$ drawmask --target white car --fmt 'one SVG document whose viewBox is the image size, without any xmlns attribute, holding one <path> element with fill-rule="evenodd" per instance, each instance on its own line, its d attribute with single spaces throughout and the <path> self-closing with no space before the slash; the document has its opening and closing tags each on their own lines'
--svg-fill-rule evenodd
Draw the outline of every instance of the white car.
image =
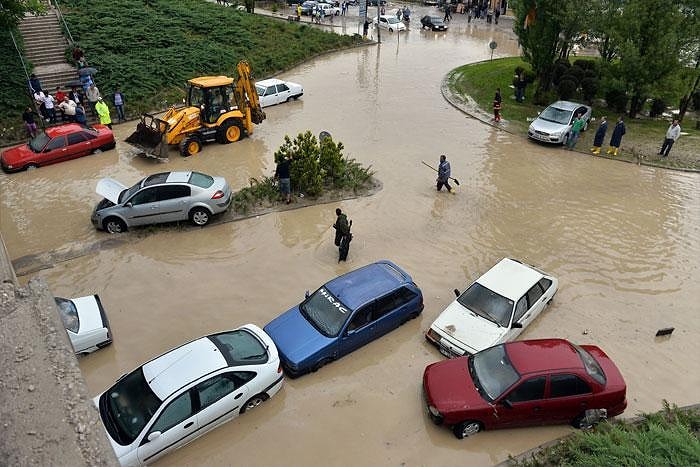
<svg viewBox="0 0 700 467">
<path fill-rule="evenodd" d="M 303 87 L 299 84 L 287 81 L 283 81 L 278 79 L 269 79 L 257 82 L 255 85 L 258 93 L 260 102 L 262 107 L 266 107 L 280 103 L 287 102 L 292 99 L 297 99 L 303 95 L 304 91 Z"/>
<path fill-rule="evenodd" d="M 426 335 L 427 340 L 437 346 L 442 354 L 449 357 L 473 354 L 495 345 L 513 340 L 532 322 L 551 301 L 558 288 L 557 279 L 531 266 L 509 258 L 504 258 L 474 282 L 461 294 L 455 289 L 457 299 L 444 310 L 432 324 Z"/>
<path fill-rule="evenodd" d="M 569 137 L 572 126 L 576 116 L 581 114 L 585 122 L 584 131 L 587 130 L 591 117 L 592 111 L 592 107 L 569 101 L 557 101 L 549 106 L 538 115 L 528 128 L 528 137 L 532 139 L 546 143 L 561 144 L 566 143 Z"/>
<path fill-rule="evenodd" d="M 72 346 L 76 354 L 87 354 L 113 343 L 110 327 L 105 312 L 98 295 L 93 295 L 78 298 L 68 299 L 56 297 L 55 301 L 61 318 L 70 340 Z"/>
<path fill-rule="evenodd" d="M 378 20 L 376 17 L 372 20 L 376 28 L 377 25 L 381 28 L 389 30 L 390 32 L 397 31 L 405 31 L 406 29 L 405 24 L 397 19 L 396 16 L 390 15 L 380 15 Z"/>
<path fill-rule="evenodd" d="M 323 10 L 324 16 L 324 17 L 333 16 L 339 16 L 340 14 L 340 8 L 330 4 L 321 2 L 317 5 Z"/>
<path fill-rule="evenodd" d="M 113 386 L 94 399 L 112 446 L 121 466 L 140 466 L 154 461 L 167 453 L 179 448 L 220 425 L 256 407 L 279 391 L 284 379 L 277 350 L 271 338 L 259 327 L 249 324 L 236 329 L 203 337 L 171 350 L 119 378 Z"/>
</svg>

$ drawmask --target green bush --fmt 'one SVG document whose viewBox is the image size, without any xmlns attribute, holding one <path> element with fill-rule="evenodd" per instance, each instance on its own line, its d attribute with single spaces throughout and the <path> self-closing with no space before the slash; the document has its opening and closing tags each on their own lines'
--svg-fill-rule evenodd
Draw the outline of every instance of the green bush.
<svg viewBox="0 0 700 467">
<path fill-rule="evenodd" d="M 319 163 L 320 149 L 318 141 L 309 130 L 304 133 L 300 133 L 293 141 L 289 136 L 285 136 L 283 145 L 275 152 L 274 157 L 277 163 L 287 157 L 291 159 L 290 173 L 293 190 L 313 196 L 317 196 L 322 192 L 323 186 L 323 179 L 320 162 Z"/>
<path fill-rule="evenodd" d="M 576 93 L 577 87 L 577 83 L 573 79 L 566 77 L 567 78 L 562 78 L 557 87 L 557 92 L 560 99 L 564 100 L 568 100 L 572 98 Z"/>
<path fill-rule="evenodd" d="M 583 97 L 586 102 L 591 103 L 596 94 L 598 90 L 599 84 L 599 80 L 596 78 L 586 77 L 581 81 L 581 85 Z"/>
<path fill-rule="evenodd" d="M 558 85 L 565 74 L 569 71 L 570 65 L 565 61 L 559 61 L 556 62 L 553 69 L 552 80 L 553 84 L 556 86 Z"/>
<path fill-rule="evenodd" d="M 342 150 L 344 149 L 342 142 L 336 144 L 331 137 L 327 137 L 320 142 L 319 161 L 323 176 L 335 187 L 340 188 L 342 179 L 344 175 L 344 164 Z"/>
<path fill-rule="evenodd" d="M 587 71 L 591 71 L 595 72 L 596 68 L 597 68 L 597 64 L 595 61 L 591 60 L 582 59 L 578 59 L 573 62 L 573 66 L 575 66 Z"/>
<path fill-rule="evenodd" d="M 626 110 L 628 101 L 628 97 L 625 91 L 617 88 L 610 88 L 605 94 L 605 99 L 608 107 L 612 109 L 617 113 L 624 113 Z"/>
<path fill-rule="evenodd" d="M 663 99 L 657 98 L 654 98 L 651 103 L 649 115 L 651 117 L 656 117 L 661 116 L 666 109 L 667 106 Z"/>
</svg>

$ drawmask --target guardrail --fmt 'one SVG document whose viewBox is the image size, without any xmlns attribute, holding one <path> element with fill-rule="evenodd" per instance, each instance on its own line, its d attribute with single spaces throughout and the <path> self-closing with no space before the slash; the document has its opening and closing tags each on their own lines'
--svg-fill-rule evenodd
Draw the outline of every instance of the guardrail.
<svg viewBox="0 0 700 467">
<path fill-rule="evenodd" d="M 62 23 L 65 28 L 70 43 L 72 46 L 75 42 L 73 38 L 69 28 L 60 9 L 59 5 L 58 0 L 51 0 L 51 4 L 55 7 L 57 14 Z"/>
</svg>

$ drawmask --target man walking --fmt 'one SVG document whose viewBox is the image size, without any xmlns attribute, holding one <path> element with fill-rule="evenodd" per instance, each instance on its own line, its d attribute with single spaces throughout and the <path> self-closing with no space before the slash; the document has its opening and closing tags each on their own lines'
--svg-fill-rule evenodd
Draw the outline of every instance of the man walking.
<svg viewBox="0 0 700 467">
<path fill-rule="evenodd" d="M 335 236 L 335 245 L 339 247 L 339 258 L 338 262 L 342 261 L 346 261 L 349 250 L 349 244 L 352 239 L 352 235 L 350 232 L 350 228 L 352 221 L 348 222 L 347 216 L 343 213 L 339 207 L 336 210 L 337 219 L 333 226 L 336 231 Z"/>
<path fill-rule="evenodd" d="M 681 128 L 678 121 L 674 119 L 668 129 L 666 133 L 665 138 L 659 153 L 658 154 L 664 158 L 668 157 L 668 155 L 673 145 L 677 140 L 680 136 Z"/>
<path fill-rule="evenodd" d="M 290 167 L 291 162 L 289 156 L 284 156 L 284 158 L 277 164 L 275 173 L 274 178 L 278 180 L 279 184 L 279 189 L 281 194 L 285 199 L 287 204 L 291 204 L 291 190 Z"/>
<path fill-rule="evenodd" d="M 621 142 L 622 138 L 626 132 L 625 125 L 624 126 L 623 116 L 620 116 L 613 130 L 609 144 L 610 146 L 607 152 L 608 155 L 617 156 Z"/>
<path fill-rule="evenodd" d="M 583 115 L 579 113 L 576 117 L 572 125 L 571 132 L 567 140 L 566 144 L 569 151 L 574 149 L 580 134 L 583 129 L 585 125 L 585 120 L 583 119 Z"/>
<path fill-rule="evenodd" d="M 441 191 L 442 187 L 445 186 L 451 194 L 453 192 L 452 188 L 449 184 L 449 179 L 451 175 L 451 170 L 450 163 L 446 160 L 446 156 L 444 154 L 440 156 L 440 160 L 438 168 L 437 187 L 437 191 Z"/>
</svg>

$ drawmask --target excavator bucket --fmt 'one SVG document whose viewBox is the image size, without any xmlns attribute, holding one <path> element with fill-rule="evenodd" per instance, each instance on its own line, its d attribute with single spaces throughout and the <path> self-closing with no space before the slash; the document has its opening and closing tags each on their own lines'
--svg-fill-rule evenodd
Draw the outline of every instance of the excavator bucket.
<svg viewBox="0 0 700 467">
<path fill-rule="evenodd" d="M 124 141 L 142 150 L 146 156 L 160 158 L 167 158 L 167 154 L 168 146 L 165 138 L 168 128 L 168 123 L 150 114 L 144 113 L 141 117 L 141 122 L 138 123 L 136 131 Z"/>
</svg>

